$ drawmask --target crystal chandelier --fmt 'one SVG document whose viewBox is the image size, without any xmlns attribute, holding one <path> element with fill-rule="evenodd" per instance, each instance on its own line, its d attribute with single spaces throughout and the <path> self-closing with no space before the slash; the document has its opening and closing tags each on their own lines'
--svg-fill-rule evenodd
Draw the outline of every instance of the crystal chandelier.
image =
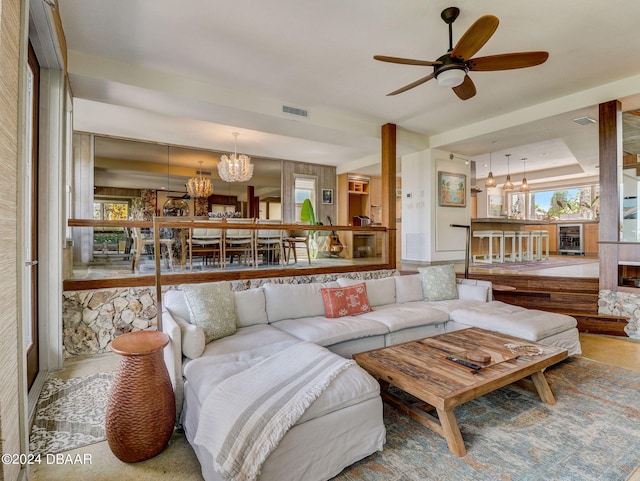
<svg viewBox="0 0 640 481">
<path fill-rule="evenodd" d="M 232 134 L 235 138 L 235 144 L 234 153 L 229 155 L 222 155 L 221 160 L 217 166 L 219 175 L 221 179 L 227 182 L 244 182 L 250 180 L 253 174 L 254 166 L 250 161 L 250 157 L 244 154 L 238 155 L 237 152 L 237 137 L 239 133 L 235 132 Z"/>
<path fill-rule="evenodd" d="M 190 196 L 196 198 L 209 197 L 213 192 L 213 188 L 210 180 L 202 175 L 202 165 L 203 161 L 199 161 L 200 168 L 198 176 L 190 178 L 187 182 L 186 186 L 188 192 Z"/>
</svg>

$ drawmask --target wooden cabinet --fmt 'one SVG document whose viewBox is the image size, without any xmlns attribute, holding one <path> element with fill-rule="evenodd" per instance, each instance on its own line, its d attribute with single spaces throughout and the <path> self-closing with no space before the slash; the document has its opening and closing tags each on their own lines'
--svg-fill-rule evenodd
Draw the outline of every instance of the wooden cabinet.
<svg viewBox="0 0 640 481">
<path fill-rule="evenodd" d="M 338 179 L 338 225 L 353 225 L 353 219 L 357 216 L 363 216 L 371 219 L 374 215 L 373 222 L 381 222 L 381 179 L 361 176 L 352 174 L 339 174 Z M 348 258 L 359 257 L 375 257 L 381 253 L 381 242 L 375 234 L 363 233 L 341 232 L 341 240 L 344 245 L 343 256 Z"/>
<path fill-rule="evenodd" d="M 584 237 L 584 245 L 585 255 L 593 255 L 597 256 L 599 252 L 599 247 L 598 243 L 599 237 L 599 224 L 595 223 L 588 223 L 584 225 L 584 229 L 583 233 Z"/>
</svg>

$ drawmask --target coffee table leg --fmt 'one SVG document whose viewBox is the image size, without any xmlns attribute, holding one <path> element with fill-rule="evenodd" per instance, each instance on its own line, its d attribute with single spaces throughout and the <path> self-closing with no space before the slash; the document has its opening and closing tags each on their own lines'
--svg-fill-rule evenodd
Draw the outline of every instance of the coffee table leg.
<svg viewBox="0 0 640 481">
<path fill-rule="evenodd" d="M 437 409 L 438 416 L 443 432 L 444 437 L 448 444 L 450 451 L 456 455 L 461 457 L 466 455 L 466 450 L 458 424 L 453 410 L 447 410 Z"/>
<path fill-rule="evenodd" d="M 539 371 L 532 374 L 531 378 L 542 401 L 549 404 L 557 404 L 554 396 L 542 371 Z"/>
</svg>

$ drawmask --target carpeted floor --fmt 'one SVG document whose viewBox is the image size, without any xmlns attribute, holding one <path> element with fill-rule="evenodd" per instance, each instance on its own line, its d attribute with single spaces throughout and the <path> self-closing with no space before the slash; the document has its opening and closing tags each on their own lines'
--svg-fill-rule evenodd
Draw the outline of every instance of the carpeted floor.
<svg viewBox="0 0 640 481">
<path fill-rule="evenodd" d="M 384 408 L 387 441 L 383 451 L 372 455 L 344 470 L 334 481 L 497 481 L 625 481 L 637 470 L 640 461 L 640 373 L 583 358 L 576 357 L 547 370 L 547 376 L 557 401 L 556 405 L 543 404 L 535 393 L 519 386 L 509 386 L 461 406 L 455 411 L 468 453 L 461 459 L 450 453 L 443 438 L 388 406 Z M 86 437 L 73 434 L 78 425 L 86 425 L 86 432 L 103 423 L 110 375 L 99 375 L 70 379 L 68 383 L 53 383 L 47 390 L 48 414 L 35 420 L 41 430 L 45 420 L 60 419 L 63 432 L 50 434 L 38 440 L 38 432 L 32 438 L 32 447 L 44 452 L 57 452 L 70 446 L 66 442 Z M 176 431 L 170 446 L 155 459 L 131 465 L 121 463 L 107 451 L 97 451 L 92 466 L 61 466 L 56 470 L 37 467 L 34 479 L 86 480 L 127 479 L 201 479 L 194 455 L 180 431 Z M 74 452 L 94 451 L 92 446 Z M 92 386 L 84 395 L 82 385 Z M 54 444 L 42 445 L 46 440 L 52 440 Z"/>
<path fill-rule="evenodd" d="M 444 439 L 389 406 L 384 407 L 387 441 L 383 451 L 366 458 L 343 471 L 334 481 L 402 481 L 409 480 L 538 481 L 542 480 L 565 481 L 623 481 L 628 479 L 640 464 L 640 374 L 582 358 L 573 358 L 548 370 L 546 374 L 557 400 L 557 405 L 543 404 L 534 392 L 512 385 L 463 405 L 455 410 L 467 451 L 467 456 L 459 458 L 449 452 Z"/>
<path fill-rule="evenodd" d="M 35 416 L 30 438 L 30 452 L 34 454 L 54 454 L 78 448 L 105 440 L 104 424 L 109 389 L 114 373 L 99 373 L 88 376 L 68 379 L 62 379 L 54 377 L 47 379 L 37 404 Z"/>
</svg>

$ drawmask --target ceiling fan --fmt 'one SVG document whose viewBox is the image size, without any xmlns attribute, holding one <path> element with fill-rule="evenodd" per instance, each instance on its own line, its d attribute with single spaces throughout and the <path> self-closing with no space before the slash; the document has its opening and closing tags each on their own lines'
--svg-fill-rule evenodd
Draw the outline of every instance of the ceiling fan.
<svg viewBox="0 0 640 481">
<path fill-rule="evenodd" d="M 449 7 L 442 11 L 441 18 L 449 27 L 449 50 L 435 61 L 418 60 L 396 57 L 375 55 L 373 59 L 393 63 L 433 67 L 434 72 L 387 95 L 394 95 L 404 92 L 422 84 L 433 78 L 437 79 L 440 86 L 451 87 L 458 97 L 464 101 L 476 95 L 476 87 L 467 72 L 472 71 L 492 71 L 514 69 L 529 67 L 544 63 L 548 57 L 548 52 L 541 51 L 510 53 L 472 58 L 492 36 L 498 27 L 499 19 L 492 15 L 484 15 L 471 25 L 453 47 L 452 25 L 461 11 L 456 7 Z"/>
</svg>

